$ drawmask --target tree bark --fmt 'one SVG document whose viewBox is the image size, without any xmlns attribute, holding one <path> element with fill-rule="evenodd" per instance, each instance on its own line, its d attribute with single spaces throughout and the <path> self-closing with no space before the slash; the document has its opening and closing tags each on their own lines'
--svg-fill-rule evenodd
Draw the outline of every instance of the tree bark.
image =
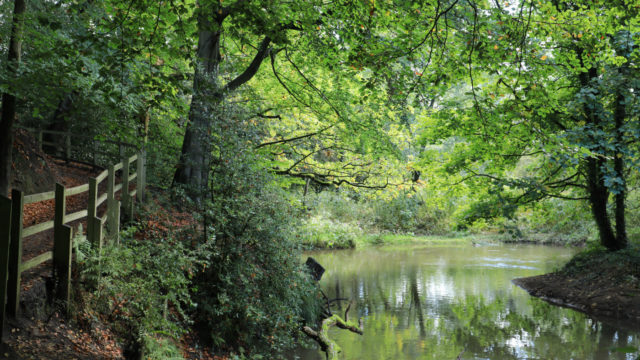
<svg viewBox="0 0 640 360">
<path fill-rule="evenodd" d="M 619 147 L 614 157 L 614 169 L 616 176 L 622 180 L 622 184 L 619 184 L 620 188 L 615 195 L 615 216 L 616 242 L 615 247 L 619 249 L 625 248 L 627 245 L 626 220 L 625 215 L 626 181 L 624 173 L 624 155 Z M 626 115 L 626 105 L 624 95 L 621 93 L 616 96 L 616 101 L 614 114 L 615 128 L 616 133 L 615 136 L 617 146 L 621 146 L 624 140 L 623 138 L 622 129 Z"/>
<path fill-rule="evenodd" d="M 208 184 L 209 166 L 211 154 L 211 120 L 217 115 L 216 110 L 226 94 L 233 91 L 250 80 L 257 72 L 262 62 L 270 53 L 271 37 L 265 36 L 257 48 L 257 52 L 251 62 L 243 72 L 223 86 L 218 83 L 219 66 L 222 60 L 220 53 L 220 46 L 222 26 L 225 19 L 235 11 L 241 11 L 243 0 L 239 0 L 228 7 L 219 8 L 217 4 L 206 9 L 202 9 L 198 17 L 199 33 L 198 47 L 197 51 L 198 65 L 195 71 L 192 100 L 179 163 L 173 180 L 173 185 L 184 185 L 196 201 L 200 199 L 203 191 Z"/>
<path fill-rule="evenodd" d="M 609 192 L 604 183 L 601 170 L 603 164 L 602 160 L 595 158 L 589 158 L 587 161 L 587 177 L 589 197 L 592 213 L 598 229 L 601 244 L 611 250 L 618 250 L 616 237 L 613 231 L 607 210 L 607 205 L 609 196 Z"/>
<path fill-rule="evenodd" d="M 16 95 L 5 92 L 2 96 L 2 105 L 0 121 L 0 194 L 8 196 L 10 183 L 12 160 L 13 134 L 13 127 L 16 116 Z M 23 18 L 26 8 L 25 0 L 15 0 L 10 42 L 9 46 L 7 66 L 8 72 L 15 78 L 17 75 L 19 65 L 21 58 L 21 48 L 23 24 Z"/>
<path fill-rule="evenodd" d="M 198 24 L 200 28 L 197 53 L 198 60 L 193 83 L 193 95 L 189 113 L 189 119 L 185 133 L 181 153 L 181 157 L 173 181 L 174 185 L 184 185 L 189 187 L 190 192 L 197 199 L 208 182 L 207 156 L 210 152 L 208 145 L 211 125 L 209 119 L 210 114 L 205 102 L 213 100 L 206 95 L 211 94 L 211 87 L 216 87 L 218 71 L 221 58 L 220 53 L 220 31 L 224 18 L 216 18 L 217 22 L 212 25 L 207 13 L 214 13 L 212 8 L 207 11 L 203 9 L 198 18 Z"/>
<path fill-rule="evenodd" d="M 610 250 L 618 250 L 626 247 L 626 231 L 624 230 L 619 234 L 623 236 L 624 241 L 614 233 L 612 225 L 607 209 L 610 192 L 605 183 L 603 171 L 606 160 L 603 156 L 595 156 L 586 159 L 587 181 L 587 187 L 592 214 L 596 223 L 598 230 L 601 244 Z M 584 109 L 587 122 L 597 129 L 601 129 L 604 125 L 602 120 L 596 109 L 597 102 L 589 102 L 584 105 Z M 590 68 L 588 71 L 579 75 L 580 84 L 584 88 L 589 87 L 598 76 L 597 68 Z M 621 199 L 621 209 L 624 213 L 624 193 Z M 622 213 L 622 221 L 615 226 L 625 226 L 624 217 Z M 579 50 L 578 55 L 582 62 L 582 52 Z M 595 142 L 599 140 L 594 138 L 591 140 Z M 618 202 L 618 198 L 616 198 L 616 205 Z"/>
</svg>

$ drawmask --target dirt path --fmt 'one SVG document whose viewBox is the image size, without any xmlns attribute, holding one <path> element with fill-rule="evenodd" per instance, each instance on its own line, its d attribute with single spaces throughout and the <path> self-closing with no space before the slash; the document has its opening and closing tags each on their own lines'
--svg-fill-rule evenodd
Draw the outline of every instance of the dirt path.
<svg viewBox="0 0 640 360">
<path fill-rule="evenodd" d="M 43 313 L 47 308 L 47 279 L 51 279 L 52 263 L 48 261 L 35 268 L 28 270 L 21 275 L 21 315 L 14 319 L 9 319 L 4 331 L 4 343 L 0 351 L 0 358 L 21 359 L 123 359 L 122 352 L 113 335 L 99 324 L 80 326 L 68 323 L 56 313 Z M 40 151 L 35 140 L 28 133 L 18 130 L 14 145 L 14 158 L 12 178 L 12 187 L 22 190 L 25 195 L 55 190 L 55 182 L 71 187 L 87 183 L 89 178 L 97 176 L 103 169 L 84 164 L 56 159 L 47 155 Z M 53 229 L 23 239 L 23 262 L 40 254 L 53 249 Z M 54 216 L 54 200 L 24 205 L 23 228 L 51 220 Z M 66 213 L 72 213 L 87 208 L 88 193 L 84 193 L 66 198 Z M 71 226 L 77 229 L 80 223 L 86 230 L 86 219 L 73 222 Z M 104 206 L 98 209 L 98 214 L 103 214 Z"/>
<path fill-rule="evenodd" d="M 22 274 L 21 311 L 17 318 L 9 319 L 4 329 L 4 342 L 0 348 L 0 359 L 106 359 L 124 359 L 123 347 L 105 321 L 98 318 L 93 314 L 87 314 L 80 303 L 74 303 L 73 313 L 69 321 L 55 312 L 55 308 L 46 303 L 49 293 L 52 265 L 50 260 Z M 18 131 L 14 148 L 14 163 L 12 186 L 22 190 L 27 195 L 53 190 L 56 182 L 72 187 L 87 183 L 89 178 L 97 176 L 103 169 L 87 165 L 55 159 L 39 151 L 36 142 L 25 132 Z M 151 200 L 157 208 L 153 214 L 146 216 L 135 236 L 141 238 L 162 236 L 177 229 L 194 228 L 198 225 L 191 214 L 165 208 L 155 200 Z M 24 205 L 23 227 L 27 227 L 51 220 L 54 216 L 54 200 Z M 24 239 L 22 260 L 26 261 L 40 254 L 53 249 L 53 229 Z M 188 334 L 179 343 L 186 359 L 218 359 L 200 346 L 196 346 L 196 340 Z M 67 198 L 66 207 L 67 214 L 86 209 L 88 194 L 84 193 Z M 80 223 L 86 230 L 86 219 L 69 224 L 76 230 Z M 98 208 L 98 217 L 106 211 L 106 202 Z M 104 193 L 106 186 L 104 182 L 99 189 L 99 193 Z M 115 199 L 121 198 L 118 192 Z M 130 191 L 136 184 L 131 184 Z"/>
</svg>

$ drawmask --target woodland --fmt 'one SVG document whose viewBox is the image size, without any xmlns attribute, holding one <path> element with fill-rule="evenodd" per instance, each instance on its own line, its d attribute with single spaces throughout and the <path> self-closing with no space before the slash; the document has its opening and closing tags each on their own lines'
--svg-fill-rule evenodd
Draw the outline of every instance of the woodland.
<svg viewBox="0 0 640 360">
<path fill-rule="evenodd" d="M 640 294 L 640 142 L 640 104 L 635 93 L 640 83 L 640 3 L 636 0 L 354 0 L 100 0 L 1 0 L 0 5 L 0 195 L 8 196 L 14 187 L 30 193 L 53 190 L 53 183 L 33 187 L 17 144 L 36 140 L 23 129 L 43 129 L 82 135 L 87 149 L 92 142 L 119 141 L 134 144 L 146 153 L 148 197 L 137 205 L 137 217 L 121 230 L 122 244 L 97 250 L 86 244 L 75 256 L 74 315 L 68 316 L 69 324 L 101 323 L 123 358 L 276 358 L 302 342 L 317 343 L 330 359 L 340 357 L 322 329 L 331 325 L 362 334 L 349 309 L 333 314 L 304 262 L 303 250 L 369 247 L 402 242 L 403 235 L 490 236 L 493 241 L 585 247 L 571 263 L 567 278 L 611 269 L 609 281 L 624 278 L 631 291 Z M 56 152 L 45 147 L 43 153 L 25 161 L 33 164 Z"/>
</svg>

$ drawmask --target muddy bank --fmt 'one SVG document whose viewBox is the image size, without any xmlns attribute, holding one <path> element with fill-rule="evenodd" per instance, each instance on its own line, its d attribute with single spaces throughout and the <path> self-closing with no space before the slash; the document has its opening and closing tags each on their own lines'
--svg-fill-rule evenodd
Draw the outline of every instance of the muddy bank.
<svg viewBox="0 0 640 360">
<path fill-rule="evenodd" d="M 513 283 L 524 289 L 532 295 L 556 305 L 572 308 L 596 317 L 611 318 L 636 322 L 640 321 L 640 266 L 637 262 L 637 252 L 631 250 L 623 252 L 612 253 L 596 251 L 579 254 L 566 265 L 564 269 L 553 273 L 531 277 L 514 279 Z"/>
</svg>

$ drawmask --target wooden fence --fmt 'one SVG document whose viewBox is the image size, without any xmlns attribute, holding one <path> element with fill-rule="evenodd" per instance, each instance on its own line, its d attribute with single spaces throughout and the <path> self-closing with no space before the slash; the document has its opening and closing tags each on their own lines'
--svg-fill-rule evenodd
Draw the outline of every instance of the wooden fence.
<svg viewBox="0 0 640 360">
<path fill-rule="evenodd" d="M 125 219 L 134 219 L 134 199 L 143 200 L 145 185 L 145 150 L 131 156 L 126 156 L 117 164 L 111 165 L 94 178 L 89 178 L 88 183 L 68 188 L 56 182 L 54 191 L 28 195 L 18 190 L 13 190 L 10 199 L 0 195 L 0 299 L 6 299 L 6 313 L 10 316 L 16 316 L 19 309 L 22 273 L 52 259 L 53 260 L 54 292 L 55 298 L 63 302 L 64 306 L 69 304 L 73 239 L 83 237 L 81 233 L 74 234 L 70 223 L 86 219 L 86 238 L 93 246 L 101 248 L 106 238 L 118 242 L 121 210 Z M 22 262 L 22 247 L 24 239 L 53 228 L 53 249 Z M 54 215 L 52 219 L 23 228 L 23 214 L 25 205 L 41 202 L 54 200 Z M 67 214 L 66 209 L 67 197 L 88 193 L 87 208 Z M 0 325 L 4 326 L 5 316 L 5 306 L 0 309 Z M 106 201 L 106 211 L 99 215 L 99 209 Z M 99 186 L 106 181 L 106 186 Z M 115 196 L 120 193 L 120 200 Z"/>
</svg>

